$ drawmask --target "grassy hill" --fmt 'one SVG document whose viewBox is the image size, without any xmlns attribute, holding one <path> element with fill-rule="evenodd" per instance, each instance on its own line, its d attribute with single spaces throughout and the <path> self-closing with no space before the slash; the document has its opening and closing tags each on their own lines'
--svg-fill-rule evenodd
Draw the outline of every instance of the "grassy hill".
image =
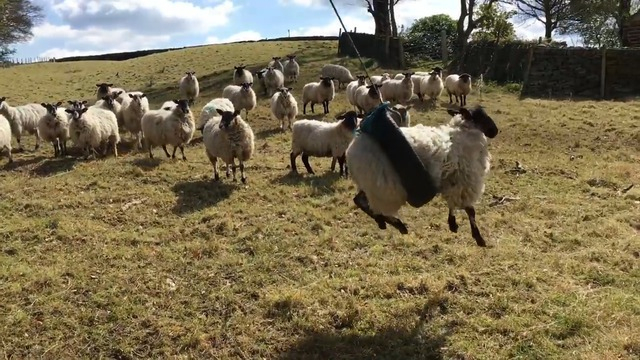
<svg viewBox="0 0 640 360">
<path fill-rule="evenodd" d="M 470 104 L 482 102 L 502 132 L 492 142 L 493 167 L 482 202 L 476 207 L 478 225 L 492 247 L 479 249 L 471 237 L 466 216 L 460 214 L 459 234 L 448 232 L 446 204 L 439 198 L 419 209 L 407 207 L 400 212 L 411 232 L 403 237 L 393 229 L 382 231 L 353 205 L 354 184 L 328 171 L 330 159 L 310 159 L 318 175 L 290 176 L 288 168 L 290 133 L 280 131 L 263 96 L 248 120 L 256 135 L 256 155 L 247 164 L 248 185 L 211 181 L 212 169 L 198 138 L 185 150 L 188 161 L 166 159 L 156 148 L 156 161 L 122 143 L 119 156 L 89 161 L 53 158 L 50 144 L 33 153 L 34 136 L 25 136 L 27 152 L 15 154 L 15 164 L 0 168 L 0 331 L 2 335 L 1 358 L 129 358 L 356 359 L 370 358 L 473 359 L 637 359 L 640 353 L 640 192 L 637 186 L 626 193 L 619 190 L 640 182 L 640 107 L 639 103 L 524 100 L 502 89 L 487 87 L 485 93 L 469 95 Z M 323 63 L 344 63 L 357 73 L 357 61 L 334 59 L 337 42 L 275 42 L 219 45 L 163 53 L 121 62 L 97 61 L 25 65 L 0 70 L 0 92 L 12 105 L 77 98 L 94 99 L 95 83 L 107 81 L 128 89 L 148 92 L 153 107 L 177 96 L 178 79 L 191 68 L 200 78 L 201 96 L 194 108 L 195 114 L 229 82 L 233 65 L 242 62 L 256 68 L 264 66 L 272 56 L 298 52 L 302 77 L 293 87 L 297 99 L 304 83 L 316 79 Z M 411 122 L 438 125 L 448 120 L 445 95 L 435 111 L 416 103 Z M 349 108 L 342 89 L 331 106 L 330 119 Z M 513 170 L 518 160 L 526 171 Z"/>
</svg>

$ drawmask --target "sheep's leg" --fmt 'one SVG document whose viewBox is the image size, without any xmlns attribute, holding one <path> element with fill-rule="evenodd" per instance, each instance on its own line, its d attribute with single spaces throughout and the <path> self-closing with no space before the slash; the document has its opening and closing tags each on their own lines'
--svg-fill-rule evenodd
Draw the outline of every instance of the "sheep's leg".
<svg viewBox="0 0 640 360">
<path fill-rule="evenodd" d="M 315 174 L 311 167 L 309 163 L 309 156 L 305 153 L 303 151 L 301 158 L 304 165 L 306 169 L 309 174 Z"/>
<path fill-rule="evenodd" d="M 152 146 L 149 142 L 148 147 L 149 156 L 152 160 L 154 158 L 153 155 L 152 150 Z"/>
<path fill-rule="evenodd" d="M 60 153 L 58 139 L 52 142 L 52 143 L 54 150 L 54 158 L 58 157 Z"/>
<path fill-rule="evenodd" d="M 292 119 L 291 117 L 287 117 L 287 125 L 289 130 L 292 130 Z"/>
<path fill-rule="evenodd" d="M 296 154 L 293 152 L 290 153 L 290 158 L 291 172 L 296 173 L 297 173 L 296 159 L 299 154 Z"/>
<path fill-rule="evenodd" d="M 478 246 L 484 247 L 486 246 L 486 242 L 485 241 L 481 235 L 477 226 L 475 216 L 475 210 L 473 206 L 469 206 L 471 207 L 466 207 L 465 210 L 469 218 L 472 235 L 472 236 L 475 240 Z"/>
<path fill-rule="evenodd" d="M 327 100 L 325 100 L 325 114 L 328 114 L 329 112 L 329 101 Z"/>
<path fill-rule="evenodd" d="M 10 148 L 5 146 L 4 149 L 5 152 L 6 150 L 8 157 L 8 164 L 14 163 L 13 162 L 12 152 Z"/>
<path fill-rule="evenodd" d="M 448 219 L 448 223 L 450 231 L 454 233 L 457 233 L 459 227 L 456 221 L 454 210 L 450 208 L 449 210 Z"/>
<path fill-rule="evenodd" d="M 423 102 L 424 101 L 424 97 L 423 94 L 422 94 L 419 92 L 418 91 L 417 95 L 420 102 Z"/>
<path fill-rule="evenodd" d="M 311 108 L 311 113 L 315 114 L 314 105 L 316 104 L 313 102 L 312 101 L 310 106 Z"/>
<path fill-rule="evenodd" d="M 460 96 L 461 100 L 461 106 L 465 106 L 466 104 L 466 95 L 462 95 Z"/>
<path fill-rule="evenodd" d="M 179 146 L 181 152 L 182 158 L 185 162 L 187 159 L 184 153 L 184 146 L 182 145 Z"/>
<path fill-rule="evenodd" d="M 178 146 L 174 146 L 173 148 L 173 152 L 171 156 L 172 159 L 175 159 L 175 155 L 176 151 L 178 148 Z"/>
<path fill-rule="evenodd" d="M 453 98 L 451 93 L 449 93 L 449 101 L 450 99 L 449 103 L 452 104 L 453 102 Z"/>
<path fill-rule="evenodd" d="M 41 140 L 41 139 L 37 131 L 35 134 L 36 142 L 35 146 L 34 151 L 36 151 L 40 148 Z"/>
<path fill-rule="evenodd" d="M 336 161 L 337 163 L 337 158 L 335 157 L 332 158 L 331 166 L 330 168 L 331 172 L 334 172 L 335 171 Z"/>
<path fill-rule="evenodd" d="M 171 156 L 166 147 L 166 145 L 162 145 L 162 147 L 167 157 L 167 158 L 171 158 Z"/>
<path fill-rule="evenodd" d="M 236 174 L 236 166 L 235 159 L 232 159 L 231 167 L 232 173 L 233 176 L 232 181 L 235 182 L 237 181 Z"/>
<path fill-rule="evenodd" d="M 248 111 L 249 113 L 248 109 L 245 109 L 245 120 L 248 120 Z"/>
<path fill-rule="evenodd" d="M 343 155 L 339 157 L 338 156 L 338 160 L 340 171 L 340 176 L 347 176 L 345 172 L 346 164 L 345 165 L 346 157 L 347 156 Z"/>
<path fill-rule="evenodd" d="M 20 151 L 24 151 L 24 149 L 21 144 L 21 135 L 16 135 L 16 140 L 18 147 L 16 148 Z"/>
<path fill-rule="evenodd" d="M 230 171 L 230 167 L 228 163 L 225 164 L 226 177 L 229 178 L 231 176 Z"/>
<path fill-rule="evenodd" d="M 354 204 L 374 220 L 378 224 L 379 229 L 386 230 L 386 223 L 381 215 L 375 215 L 370 208 L 368 202 L 368 198 L 367 200 L 366 195 L 362 190 L 353 198 Z"/>
<path fill-rule="evenodd" d="M 117 142 L 116 142 L 115 138 L 111 140 L 112 147 L 113 149 L 114 157 L 117 158 L 118 156 L 117 146 Z"/>
<path fill-rule="evenodd" d="M 244 184 L 246 184 L 247 179 L 244 172 L 244 164 L 242 160 L 240 158 L 239 161 L 239 165 L 241 176 L 241 182 Z"/>
<path fill-rule="evenodd" d="M 206 152 L 207 156 L 209 159 L 213 167 L 214 171 L 214 172 L 213 176 L 215 181 L 218 181 L 219 179 L 219 175 L 217 165 L 217 158 L 213 156 L 210 155 L 209 152 Z"/>
<path fill-rule="evenodd" d="M 303 103 L 303 114 L 307 115 L 306 114 L 306 107 L 308 103 L 304 102 L 306 103 Z"/>
</svg>

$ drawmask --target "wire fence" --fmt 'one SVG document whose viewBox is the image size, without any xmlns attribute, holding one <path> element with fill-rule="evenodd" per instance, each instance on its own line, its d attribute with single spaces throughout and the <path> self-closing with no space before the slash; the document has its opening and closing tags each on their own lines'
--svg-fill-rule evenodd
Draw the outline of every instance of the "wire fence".
<svg viewBox="0 0 640 360">
<path fill-rule="evenodd" d="M 39 63 L 52 62 L 56 62 L 56 58 L 52 57 L 29 57 L 27 58 L 13 58 L 0 62 L 0 67 L 9 67 L 19 65 Z"/>
</svg>

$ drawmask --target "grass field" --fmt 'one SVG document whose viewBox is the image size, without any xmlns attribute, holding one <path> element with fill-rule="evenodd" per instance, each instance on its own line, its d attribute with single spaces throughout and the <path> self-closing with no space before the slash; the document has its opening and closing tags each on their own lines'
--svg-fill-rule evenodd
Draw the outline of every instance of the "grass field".
<svg viewBox="0 0 640 360">
<path fill-rule="evenodd" d="M 638 102 L 522 100 L 498 87 L 488 87 L 481 102 L 478 94 L 469 95 L 469 104 L 482 103 L 502 131 L 490 144 L 494 164 L 481 202 L 476 206 L 478 225 L 491 247 L 478 248 L 471 237 L 466 216 L 460 212 L 458 235 L 448 231 L 446 204 L 439 198 L 419 209 L 407 207 L 400 212 L 411 233 L 403 236 L 393 229 L 382 231 L 351 202 L 356 189 L 351 181 L 329 172 L 330 159 L 311 159 L 317 175 L 288 175 L 289 132 L 281 132 L 263 96 L 249 120 L 256 135 L 256 154 L 247 164 L 248 183 L 211 182 L 212 170 L 198 135 L 186 151 L 187 161 L 166 159 L 156 148 L 156 161 L 122 143 L 118 160 L 111 156 L 96 160 L 54 159 L 50 144 L 33 153 L 34 136 L 25 136 L 26 152 L 15 154 L 13 165 L 0 165 L 0 358 L 74 358 L 363 359 L 638 359 L 640 355 L 640 164 L 640 106 Z M 193 109 L 198 116 L 201 107 L 230 83 L 232 67 L 240 61 L 255 67 L 265 65 L 272 56 L 298 52 L 302 75 L 293 91 L 298 100 L 303 83 L 317 79 L 321 65 L 336 61 L 357 70 L 357 61 L 334 59 L 336 42 L 269 42 L 210 46 L 158 54 L 122 62 L 79 62 L 36 64 L 0 69 L 0 93 L 11 104 L 94 98 L 95 84 L 106 80 L 126 89 L 147 91 L 153 108 L 177 96 L 177 84 L 184 71 L 194 69 L 200 80 L 201 96 Z M 434 125 L 448 121 L 445 95 L 435 111 L 419 104 L 411 111 L 412 122 Z M 331 106 L 331 117 L 349 108 L 342 89 Z M 514 169 L 517 160 L 525 171 Z"/>
</svg>

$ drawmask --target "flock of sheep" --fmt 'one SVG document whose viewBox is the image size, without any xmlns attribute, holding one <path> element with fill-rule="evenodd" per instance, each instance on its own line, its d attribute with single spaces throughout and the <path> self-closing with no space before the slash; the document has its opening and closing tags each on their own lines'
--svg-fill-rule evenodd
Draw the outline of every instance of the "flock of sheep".
<svg viewBox="0 0 640 360">
<path fill-rule="evenodd" d="M 307 105 L 315 112 L 314 105 L 323 104 L 323 114 L 329 113 L 329 106 L 336 96 L 334 81 L 338 81 L 338 90 L 345 84 L 346 99 L 354 108 L 337 116 L 335 122 L 305 119 L 296 119 L 299 114 L 297 101 L 284 81 L 297 82 L 301 71 L 295 55 L 288 55 L 282 63 L 280 57 L 273 57 L 266 67 L 253 73 L 241 64 L 233 69 L 233 83 L 223 88 L 222 97 L 212 99 L 204 106 L 196 123 L 190 107 L 199 96 L 199 83 L 194 71 L 188 71 L 179 81 L 180 99 L 165 102 L 159 109 L 150 109 L 148 100 L 143 92 L 123 90 L 108 83 L 97 84 L 96 103 L 87 107 L 87 101 L 69 100 L 66 109 L 61 102 L 10 106 L 5 97 L 0 97 L 0 151 L 8 154 L 9 162 L 13 162 L 11 140 L 13 134 L 21 150 L 21 136 L 25 132 L 36 136 L 36 150 L 40 147 L 41 139 L 54 145 L 54 157 L 67 155 L 67 140 L 82 150 L 86 158 L 111 150 L 116 158 L 121 129 L 130 133 L 138 149 L 146 148 L 151 159 L 154 147 L 162 147 L 167 157 L 175 158 L 177 148 L 185 161 L 184 147 L 191 141 L 196 130 L 201 131 L 206 154 L 214 169 L 214 179 L 219 180 L 217 158 L 226 163 L 226 176 L 236 178 L 237 158 L 241 181 L 246 184 L 245 164 L 255 153 L 254 134 L 248 122 L 249 112 L 257 107 L 256 93 L 253 88 L 255 76 L 263 94 L 269 96 L 272 116 L 279 121 L 281 129 L 292 129 L 290 160 L 291 172 L 297 172 L 296 160 L 299 155 L 308 173 L 313 174 L 308 157 L 332 157 L 331 171 L 338 162 L 341 175 L 350 176 L 359 189 L 353 202 L 374 220 L 382 230 L 388 223 L 406 235 L 406 225 L 397 218 L 398 210 L 407 202 L 415 207 L 421 206 L 438 193 L 447 201 L 449 208 L 448 224 L 451 231 L 458 231 L 454 211 L 462 208 L 469 215 L 473 239 L 481 246 L 486 245 L 476 225 L 474 205 L 484 191 L 484 180 L 490 168 L 487 138 L 494 138 L 498 132 L 496 125 L 481 107 L 466 110 L 466 98 L 471 90 L 471 77 L 467 74 L 451 74 L 442 80 L 442 69 L 437 67 L 429 72 L 405 72 L 392 77 L 387 73 L 370 77 L 368 84 L 365 76 L 354 77 L 348 69 L 340 65 L 328 64 L 322 67 L 318 81 L 305 84 L 302 88 L 303 114 L 307 114 Z M 420 125 L 410 126 L 409 103 L 414 94 L 422 101 L 427 96 L 434 104 L 445 88 L 452 104 L 453 99 L 463 107 L 447 110 L 452 117 L 448 124 L 435 127 Z M 433 187 L 432 194 L 426 197 L 424 188 Z M 371 122 L 374 115 L 385 119 Z M 173 146 L 173 153 L 169 153 L 167 145 Z M 396 102 L 392 107 L 382 102 Z"/>
</svg>

